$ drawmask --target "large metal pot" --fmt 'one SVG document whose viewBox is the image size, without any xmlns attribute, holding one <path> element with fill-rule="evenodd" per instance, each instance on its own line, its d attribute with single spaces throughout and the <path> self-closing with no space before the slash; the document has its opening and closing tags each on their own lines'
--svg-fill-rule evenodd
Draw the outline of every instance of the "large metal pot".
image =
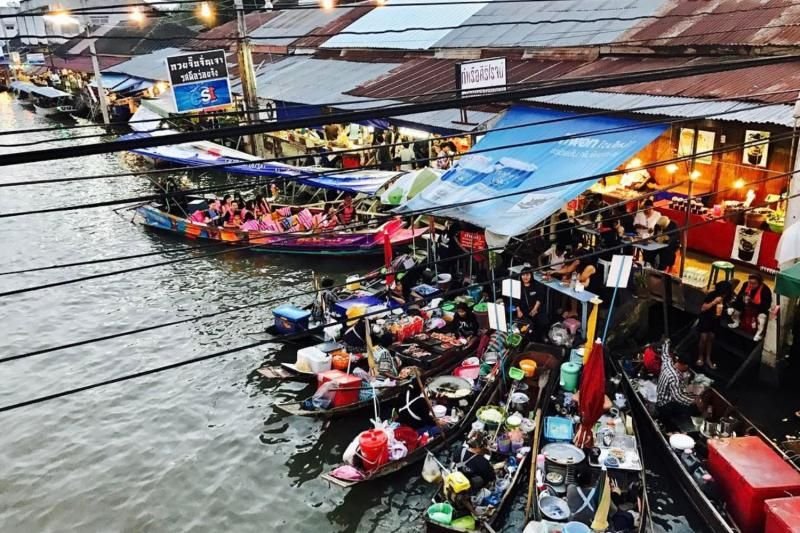
<svg viewBox="0 0 800 533">
<path fill-rule="evenodd" d="M 735 429 L 737 421 L 734 417 L 728 416 L 721 418 L 718 425 L 719 434 L 723 435 L 730 436 Z"/>
</svg>

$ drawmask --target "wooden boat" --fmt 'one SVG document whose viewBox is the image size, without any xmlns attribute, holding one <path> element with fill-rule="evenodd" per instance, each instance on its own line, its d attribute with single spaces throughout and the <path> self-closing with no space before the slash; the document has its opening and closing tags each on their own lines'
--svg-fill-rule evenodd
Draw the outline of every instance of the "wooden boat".
<svg viewBox="0 0 800 533">
<path fill-rule="evenodd" d="M 330 419 L 348 415 L 373 407 L 374 400 L 370 398 L 349 405 L 324 409 L 308 410 L 303 408 L 303 402 L 294 401 L 275 405 L 275 407 L 291 415 L 322 418 Z M 429 361 L 422 373 L 422 378 L 425 379 L 452 371 L 467 355 L 468 350 L 452 350 L 438 355 Z M 376 389 L 376 395 L 378 402 L 384 402 L 399 397 L 414 380 L 414 378 L 399 381 L 393 386 Z M 283 363 L 284 368 L 290 367 L 300 374 L 306 376 L 309 372 L 301 372 L 293 364 Z M 316 375 L 311 373 L 310 380 L 315 380 Z"/>
<path fill-rule="evenodd" d="M 712 533 L 736 533 L 743 530 L 726 510 L 723 501 L 711 497 L 700 487 L 669 442 L 669 438 L 663 425 L 657 421 L 653 414 L 655 406 L 638 393 L 640 382 L 634 378 L 639 372 L 641 365 L 640 361 L 629 361 L 624 364 L 628 367 L 621 375 L 633 412 L 641 427 L 650 437 L 655 447 L 664 459 L 668 469 L 680 486 L 687 499 L 692 505 Z M 797 464 L 793 463 L 790 457 L 757 428 L 752 422 L 735 407 L 716 389 L 709 387 L 702 394 L 706 405 L 710 405 L 713 412 L 723 417 L 730 417 L 732 435 L 758 437 L 788 463 L 797 469 Z M 690 423 L 679 430 L 690 434 L 695 440 L 695 455 L 701 456 L 707 453 L 707 436 Z"/>
<path fill-rule="evenodd" d="M 400 218 L 392 218 L 374 228 L 354 229 L 344 228 L 323 233 L 310 231 L 292 232 L 245 231 L 238 228 L 218 227 L 193 222 L 183 217 L 179 217 L 159 209 L 156 204 L 149 204 L 136 208 L 136 213 L 145 226 L 178 234 L 193 239 L 203 239 L 244 247 L 256 252 L 326 255 L 340 256 L 347 255 L 382 254 L 384 251 L 384 237 L 388 236 L 393 246 L 409 244 L 414 238 L 428 230 L 423 228 L 409 229 Z"/>
<path fill-rule="evenodd" d="M 497 399 L 497 387 L 499 379 L 495 376 L 497 372 L 493 372 L 486 383 L 474 397 L 468 410 L 456 425 L 431 438 L 426 445 L 419 447 L 401 459 L 388 462 L 374 470 L 365 474 L 363 479 L 350 481 L 337 478 L 332 475 L 333 471 L 321 475 L 322 478 L 339 487 L 346 488 L 388 476 L 424 460 L 428 453 L 433 453 L 452 443 L 467 431 L 474 419 L 479 408 Z"/>
<path fill-rule="evenodd" d="M 607 381 L 606 392 L 613 397 L 621 397 L 625 399 L 625 408 L 618 408 L 630 423 L 632 433 L 617 436 L 608 431 L 612 444 L 607 447 L 598 434 L 595 444 L 596 450 L 600 450 L 600 455 L 594 459 L 591 453 L 585 453 L 585 460 L 595 477 L 599 476 L 604 462 L 615 448 L 619 438 L 626 446 L 625 459 L 619 467 L 613 467 L 606 464 L 606 471 L 610 478 L 615 480 L 618 486 L 624 490 L 635 482 L 642 488 L 639 504 L 639 523 L 636 531 L 643 532 L 651 530 L 650 506 L 647 497 L 645 460 L 638 426 L 635 421 L 632 395 L 623 383 L 622 369 L 616 361 L 606 360 Z M 548 520 L 539 504 L 542 494 L 537 485 L 530 503 L 532 524 L 544 524 L 551 527 L 563 525 Z M 543 483 L 543 487 L 547 494 L 563 495 L 566 489 L 566 483 L 554 486 L 552 482 L 547 479 L 552 463 L 546 459 L 545 472 L 537 473 L 537 483 Z M 564 413 L 561 405 L 550 403 L 548 416 L 555 416 Z M 568 477 L 568 467 L 555 465 L 552 471 L 560 473 L 562 467 L 564 477 Z M 541 446 L 537 453 L 547 455 L 545 447 Z M 542 432 L 540 444 L 544 444 L 545 436 Z M 599 434 L 606 433 L 606 429 L 600 429 Z M 629 462 L 628 467 L 622 466 Z"/>
<path fill-rule="evenodd" d="M 512 367 L 525 358 L 536 361 L 538 370 L 532 381 L 537 381 L 545 386 L 540 388 L 535 402 L 530 406 L 530 412 L 545 411 L 549 404 L 551 396 L 558 382 L 558 369 L 563 356 L 563 348 L 547 345 L 538 345 L 537 349 L 531 352 L 527 351 L 514 357 L 512 361 Z M 476 529 L 491 531 L 496 529 L 504 512 L 521 484 L 528 479 L 527 473 L 530 462 L 531 453 L 527 453 L 518 465 L 512 477 L 509 485 L 503 494 L 498 505 L 491 509 L 484 515 L 476 518 Z M 436 522 L 430 519 L 426 513 L 424 517 L 426 531 L 430 533 L 441 533 L 463 531 L 462 529 Z M 442 485 L 434 497 L 434 502 L 447 502 Z M 495 452 L 492 458 L 492 464 L 508 459 L 506 455 L 499 455 Z M 544 418 L 539 417 L 538 426 L 534 433 L 540 433 Z M 529 435 L 524 445 L 530 447 L 532 443 Z"/>
<path fill-rule="evenodd" d="M 51 118 L 61 118 L 68 117 L 76 110 L 72 103 L 73 98 L 70 94 L 51 87 L 31 86 L 30 93 L 34 109 L 37 114 Z"/>
</svg>

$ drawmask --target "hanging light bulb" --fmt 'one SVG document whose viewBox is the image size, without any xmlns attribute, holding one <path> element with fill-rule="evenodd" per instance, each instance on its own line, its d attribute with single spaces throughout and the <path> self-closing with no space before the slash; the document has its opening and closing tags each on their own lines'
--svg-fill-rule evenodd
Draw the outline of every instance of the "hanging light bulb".
<svg viewBox="0 0 800 533">
<path fill-rule="evenodd" d="M 376 5 L 381 6 L 385 5 L 386 1 L 387 0 L 375 0 Z"/>
<path fill-rule="evenodd" d="M 134 5 L 129 16 L 131 21 L 135 22 L 140 26 L 145 22 L 145 16 L 140 7 Z"/>
<path fill-rule="evenodd" d="M 701 172 L 697 170 L 693 170 L 690 175 L 691 182 L 692 181 L 697 181 L 701 176 L 702 175 Z"/>
<path fill-rule="evenodd" d="M 734 182 L 733 187 L 736 189 L 740 189 L 744 187 L 745 183 L 745 182 L 741 177 Z"/>
<path fill-rule="evenodd" d="M 334 8 L 335 6 L 335 0 L 320 0 L 320 4 L 323 10 L 330 10 Z"/>
<path fill-rule="evenodd" d="M 673 163 L 671 164 L 669 164 L 665 167 L 667 172 L 670 174 L 672 174 L 676 173 L 678 169 L 678 165 L 677 165 Z"/>
<path fill-rule="evenodd" d="M 200 18 L 208 21 L 214 18 L 214 14 L 212 9 L 209 3 L 204 0 L 200 5 L 199 10 L 199 14 Z"/>
</svg>

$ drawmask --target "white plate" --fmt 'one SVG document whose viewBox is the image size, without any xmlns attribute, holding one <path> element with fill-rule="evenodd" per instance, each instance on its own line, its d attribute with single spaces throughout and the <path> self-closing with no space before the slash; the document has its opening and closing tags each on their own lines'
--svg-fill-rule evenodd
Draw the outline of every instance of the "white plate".
<svg viewBox="0 0 800 533">
<path fill-rule="evenodd" d="M 670 446 L 674 449 L 681 450 L 693 449 L 695 445 L 694 439 L 689 436 L 685 434 L 672 434 L 669 439 Z"/>
</svg>

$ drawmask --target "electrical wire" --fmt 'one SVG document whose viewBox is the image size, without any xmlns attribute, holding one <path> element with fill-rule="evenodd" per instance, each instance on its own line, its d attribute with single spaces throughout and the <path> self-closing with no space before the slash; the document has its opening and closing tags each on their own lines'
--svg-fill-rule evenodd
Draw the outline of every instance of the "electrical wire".
<svg viewBox="0 0 800 533">
<path fill-rule="evenodd" d="M 109 379 L 11 404 L 0 407 L 0 413 L 34 405 L 94 389 L 143 377 L 232 354 L 271 343 L 297 338 L 298 334 L 278 336 L 268 340 L 260 340 L 244 345 L 200 356 L 182 360 L 177 362 Z M 743 209 L 735 213 L 728 213 L 700 222 L 665 231 L 663 235 L 679 234 L 684 231 L 733 216 L 737 216 L 741 213 L 760 208 L 768 204 L 764 204 Z M 436 294 L 418 298 L 408 305 L 420 305 L 433 299 L 463 294 L 467 287 L 447 291 L 443 294 Z M 645 242 L 650 238 L 645 239 L 637 239 L 607 248 L 599 252 L 586 253 L 583 257 L 592 257 L 611 251 L 619 250 Z M 302 335 L 319 332 L 336 324 L 344 324 L 350 319 L 344 318 L 304 331 Z M 506 279 L 511 279 L 515 276 L 511 274 L 506 276 L 496 277 L 484 282 L 472 283 L 469 287 L 482 287 L 493 284 Z M 384 314 L 384 309 L 365 313 L 362 317 L 369 317 Z M 532 268 L 531 271 L 540 271 L 551 266 Z M 800 196 L 799 193 L 788 197 L 790 199 Z"/>
<path fill-rule="evenodd" d="M 183 171 L 212 170 L 220 170 L 235 166 L 245 166 L 251 164 L 282 162 L 297 160 L 298 156 L 283 156 L 277 157 L 230 163 L 217 163 L 187 166 L 167 169 L 138 171 L 132 172 L 32 180 L 0 183 L 0 188 L 43 184 L 48 183 L 60 183 L 122 177 L 134 177 L 166 173 L 170 174 Z M 659 120 L 640 122 L 640 124 L 673 124 L 697 119 L 717 117 L 795 101 L 787 100 L 782 102 L 755 104 L 749 106 L 739 107 L 739 103 L 733 104 L 730 110 L 716 113 L 711 117 L 707 115 L 676 118 L 665 121 Z M 503 131 L 568 121 L 583 118 L 608 115 L 606 110 L 584 113 L 572 114 L 570 116 L 499 127 L 494 127 L 483 131 L 482 133 Z M 687 103 L 683 102 L 670 104 L 657 104 L 628 108 L 626 112 L 634 112 L 678 106 L 705 104 L 705 100 Z M 351 154 L 374 150 L 374 147 L 337 150 L 334 155 Z M 449 134 L 438 138 L 438 140 L 461 137 L 461 134 Z M 769 94 L 796 93 L 796 88 L 783 91 L 778 91 Z M 398 147 L 406 143 L 400 142 L 383 145 L 388 148 Z"/>
<path fill-rule="evenodd" d="M 800 59 L 800 55 L 795 54 L 749 59 L 741 59 L 694 66 L 669 69 L 643 71 L 590 82 L 564 82 L 545 87 L 485 94 L 410 104 L 395 108 L 390 112 L 384 113 L 368 108 L 362 110 L 332 113 L 321 119 L 305 118 L 219 129 L 212 131 L 187 132 L 142 139 L 135 139 L 44 150 L 38 150 L 0 155 L 0 166 L 5 166 L 89 155 L 191 142 L 212 138 L 248 135 L 334 123 L 355 122 L 368 119 L 381 118 L 391 115 L 405 115 L 469 105 L 518 100 L 538 96 L 638 83 L 646 81 L 655 81 L 698 74 L 729 71 L 755 66 L 776 64 Z"/>
<path fill-rule="evenodd" d="M 251 249 L 264 247 L 264 244 L 252 244 L 190 257 L 183 257 L 151 264 L 132 267 L 32 286 L 14 289 L 0 293 L 0 297 L 6 297 L 107 277 L 194 260 Z M 489 201 L 536 192 L 540 192 L 550 189 L 572 184 L 585 183 L 589 181 L 596 181 L 608 176 L 618 174 L 619 170 L 565 181 L 553 185 L 543 186 L 521 191 L 479 199 L 454 203 L 402 213 L 406 217 L 411 217 Z M 747 141 L 739 144 L 729 145 L 724 148 L 696 154 L 691 156 L 681 156 L 676 159 L 656 162 L 640 166 L 636 170 L 656 167 L 706 156 L 715 153 L 722 153 L 761 143 L 760 141 Z M 279 243 L 293 240 L 298 234 L 288 234 L 285 238 L 267 245 L 272 246 Z M 795 137 L 795 133 L 789 133 L 782 136 L 774 136 L 773 142 Z M 525 145 L 543 142 L 553 142 L 556 138 L 540 141 L 531 141 Z M 516 146 L 496 147 L 485 151 L 501 150 Z M 574 134 L 564 138 L 575 138 Z M 483 152 L 475 149 L 472 153 Z M 774 176 L 769 179 L 778 179 Z"/>
<path fill-rule="evenodd" d="M 165 196 L 161 194 L 95 202 L 70 206 L 64 206 L 34 210 L 5 213 L 0 213 L 0 219 L 5 218 L 78 210 L 151 201 Z M 645 123 L 578 134 L 571 134 L 483 149 L 472 149 L 469 153 L 474 154 L 491 152 L 513 148 L 536 145 L 589 136 L 598 132 L 615 133 L 638 130 L 653 125 Z M 563 182 L 559 185 L 577 184 L 592 179 L 599 179 L 620 173 L 615 170 L 610 172 Z M 723 149 L 711 150 L 704 153 L 705 155 L 728 151 L 734 148 L 738 149 L 750 145 L 746 142 L 727 146 Z M 689 160 L 702 156 L 696 155 L 694 156 L 681 156 L 652 165 L 657 166 Z M 180 193 L 184 195 L 212 192 L 230 187 L 226 186 L 195 190 Z M 528 190 L 517 191 L 495 198 L 502 198 L 540 191 L 540 187 Z M 772 142 L 792 137 L 792 133 L 773 136 Z M 336 171 L 317 173 L 314 177 L 325 176 L 343 172 L 341 169 Z M 444 156 L 438 156 L 424 159 L 428 161 L 437 160 Z M 456 207 L 472 204 L 461 202 Z M 751 144 L 756 143 L 760 145 L 761 141 L 752 141 Z M 646 165 L 641 168 L 650 168 Z"/>
</svg>

